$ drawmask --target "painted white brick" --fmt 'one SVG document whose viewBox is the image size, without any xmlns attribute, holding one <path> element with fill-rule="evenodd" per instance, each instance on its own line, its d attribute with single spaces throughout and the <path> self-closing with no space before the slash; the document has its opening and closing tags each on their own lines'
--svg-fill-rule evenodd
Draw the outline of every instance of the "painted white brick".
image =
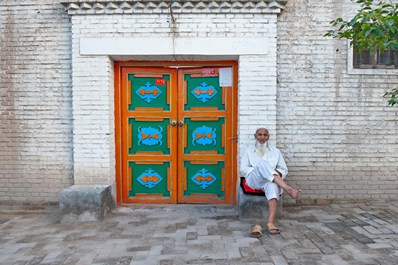
<svg viewBox="0 0 398 265">
<path fill-rule="evenodd" d="M 210 13 L 196 14 L 175 14 L 177 37 L 269 37 L 268 48 L 270 52 L 277 48 L 278 54 L 239 57 L 239 95 L 238 118 L 239 148 L 252 141 L 254 131 L 260 124 L 270 129 L 272 144 L 276 144 L 284 152 L 289 168 L 288 183 L 304 188 L 303 200 L 339 200 L 396 198 L 398 148 L 397 141 L 398 129 L 396 108 L 387 107 L 382 95 L 398 83 L 397 75 L 378 75 L 348 74 L 347 69 L 347 42 L 324 38 L 323 34 L 330 28 L 329 21 L 338 16 L 348 17 L 354 13 L 353 2 L 349 0 L 328 0 L 320 1 L 290 0 L 280 15 Z M 109 37 L 113 38 L 148 37 L 170 37 L 172 33 L 169 14 L 74 15 L 70 20 L 57 0 L 20 1 L 2 1 L 0 5 L 0 79 L 1 100 L 0 125 L 0 200 L 41 202 L 56 201 L 58 191 L 72 184 L 113 184 L 115 176 L 113 77 L 113 61 L 107 56 L 79 56 L 79 41 L 81 37 Z M 374 193 L 368 189 L 370 185 L 379 187 Z"/>
<path fill-rule="evenodd" d="M 69 47 L 69 35 L 68 16 L 64 13 L 61 5 L 55 5 L 50 1 L 24 1 L 24 5 L 20 5 L 23 1 L 2 1 L 0 5 L 0 33 L 1 37 L 0 48 L 0 96 L 1 100 L 0 109 L 0 187 L 7 187 L 0 190 L 0 201 L 14 201 L 35 203 L 40 202 L 57 201 L 57 191 L 72 184 L 72 148 L 70 144 L 72 139 L 72 128 L 70 103 L 71 97 L 71 82 L 70 78 L 71 58 Z"/>
<path fill-rule="evenodd" d="M 308 195 L 303 195 L 304 199 L 313 200 L 321 198 L 337 200 L 396 198 L 398 168 L 396 166 L 398 160 L 396 108 L 386 107 L 386 101 L 382 97 L 385 91 L 395 86 L 398 82 L 397 76 L 361 75 L 347 75 L 347 45 L 345 41 L 338 41 L 321 37 L 330 28 L 329 21 L 340 16 L 349 17 L 348 11 L 353 9 L 352 2 L 343 0 L 337 1 L 323 1 L 322 5 L 308 5 L 307 0 L 289 1 L 289 2 L 279 18 L 278 27 L 278 110 L 277 117 L 278 144 L 286 156 L 290 172 L 288 179 L 289 183 L 300 186 L 307 191 Z M 326 189 L 330 192 L 325 195 L 324 186 L 325 179 L 329 182 Z M 376 187 L 376 192 L 370 192 L 370 186 Z M 307 27 L 301 27 L 303 22 Z M 314 176 L 309 179 L 304 176 Z M 300 20 L 302 23 L 293 23 Z"/>
</svg>

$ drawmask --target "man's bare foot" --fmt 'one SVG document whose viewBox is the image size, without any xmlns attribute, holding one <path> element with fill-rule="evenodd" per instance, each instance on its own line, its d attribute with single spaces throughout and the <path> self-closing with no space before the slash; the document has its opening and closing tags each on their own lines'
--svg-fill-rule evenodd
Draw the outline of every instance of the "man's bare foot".
<svg viewBox="0 0 398 265">
<path fill-rule="evenodd" d="M 298 199 L 300 197 L 302 190 L 300 189 L 297 190 L 292 188 L 290 188 L 286 190 L 289 195 L 294 199 Z"/>
</svg>

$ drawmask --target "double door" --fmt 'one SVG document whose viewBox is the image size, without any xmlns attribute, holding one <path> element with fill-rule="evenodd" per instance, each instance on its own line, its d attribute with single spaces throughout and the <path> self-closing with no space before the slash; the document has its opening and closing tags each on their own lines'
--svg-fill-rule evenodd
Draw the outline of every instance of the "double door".
<svg viewBox="0 0 398 265">
<path fill-rule="evenodd" d="M 236 129 L 234 79 L 235 69 L 234 65 L 222 65 L 213 67 L 167 67 L 143 67 L 119 66 L 117 73 L 119 77 L 117 100 L 120 122 L 118 156 L 118 199 L 120 203 L 190 203 L 213 204 L 234 204 L 235 186 Z"/>
</svg>

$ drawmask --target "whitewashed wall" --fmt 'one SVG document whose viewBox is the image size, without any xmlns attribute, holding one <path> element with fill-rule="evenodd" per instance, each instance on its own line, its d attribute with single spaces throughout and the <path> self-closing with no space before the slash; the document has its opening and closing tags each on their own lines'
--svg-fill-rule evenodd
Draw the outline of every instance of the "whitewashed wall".
<svg viewBox="0 0 398 265">
<path fill-rule="evenodd" d="M 350 74 L 348 59 L 353 55 L 348 52 L 347 41 L 322 37 L 330 28 L 329 21 L 337 17 L 350 18 L 358 6 L 350 0 L 318 1 L 290 0 L 278 20 L 278 78 L 277 141 L 279 146 L 285 153 L 290 171 L 288 178 L 289 182 L 304 189 L 303 202 L 313 202 L 384 199 L 398 199 L 398 107 L 387 107 L 386 99 L 381 97 L 387 90 L 398 86 L 398 70 L 390 70 L 388 75 L 372 70 L 359 70 L 360 74 Z"/>
<path fill-rule="evenodd" d="M 252 137 L 252 133 L 259 123 L 266 125 L 275 131 L 276 121 L 276 14 L 174 14 L 175 24 L 171 26 L 169 14 L 155 14 L 131 15 L 72 15 L 73 92 L 73 96 L 74 130 L 75 184 L 114 184 L 114 161 L 109 160 L 115 156 L 115 149 L 109 139 L 114 139 L 113 102 L 113 98 L 107 95 L 113 95 L 113 76 L 108 74 L 106 69 L 110 69 L 111 61 L 105 60 L 110 56 L 117 54 L 117 58 L 122 60 L 133 59 L 147 53 L 145 45 L 165 43 L 168 37 L 174 37 L 175 44 L 178 40 L 192 38 L 194 43 L 196 38 L 211 37 L 217 45 L 205 48 L 209 55 L 219 54 L 214 57 L 204 54 L 199 54 L 209 60 L 218 60 L 224 56 L 235 56 L 239 64 L 239 132 L 243 143 Z M 239 56 L 239 51 L 244 49 L 245 39 L 264 44 L 264 49 L 252 48 L 252 50 L 267 50 L 266 54 L 258 55 L 244 54 Z M 179 54 L 179 49 L 175 50 L 176 59 L 189 57 L 194 58 L 198 55 L 198 51 L 187 46 L 180 49 L 185 54 Z M 131 54 L 126 54 L 127 48 L 119 43 L 131 43 L 140 38 L 151 42 L 137 45 Z M 228 53 L 229 41 L 238 39 L 242 47 Z M 156 47 L 157 53 L 167 56 L 167 47 Z M 153 60 L 162 60 L 163 57 L 154 55 L 146 58 Z M 102 115 L 92 115 L 95 108 L 100 109 Z M 268 109 L 257 109 L 266 105 Z"/>
<path fill-rule="evenodd" d="M 398 85 L 397 74 L 360 74 L 347 70 L 347 42 L 321 37 L 329 28 L 329 20 L 355 10 L 351 0 L 323 1 L 289 0 L 281 15 L 256 13 L 236 14 L 205 12 L 198 14 L 174 14 L 176 21 L 174 34 L 170 28 L 170 17 L 167 13 L 139 14 L 104 14 L 98 15 L 76 14 L 69 17 L 58 0 L 16 0 L 0 2 L 0 184 L 0 202 L 55 202 L 59 191 L 73 184 L 113 184 L 115 176 L 113 77 L 113 59 L 128 59 L 124 56 L 92 55 L 80 55 L 80 37 L 95 37 L 193 37 L 232 38 L 236 37 L 267 38 L 267 54 L 234 56 L 239 65 L 239 148 L 251 141 L 254 130 L 261 124 L 270 129 L 273 144 L 277 145 L 285 155 L 290 171 L 287 182 L 304 189 L 302 203 L 344 200 L 396 199 L 398 186 L 397 109 L 388 107 L 382 96 L 388 89 Z M 185 55 L 176 57 L 184 60 L 203 57 Z M 169 58 L 151 56 L 151 60 Z"/>
<path fill-rule="evenodd" d="M 0 1 L 0 202 L 36 203 L 51 202 L 57 201 L 57 192 L 73 183 L 71 88 L 71 57 L 70 44 L 71 36 L 69 19 L 62 5 L 54 1 Z"/>
</svg>

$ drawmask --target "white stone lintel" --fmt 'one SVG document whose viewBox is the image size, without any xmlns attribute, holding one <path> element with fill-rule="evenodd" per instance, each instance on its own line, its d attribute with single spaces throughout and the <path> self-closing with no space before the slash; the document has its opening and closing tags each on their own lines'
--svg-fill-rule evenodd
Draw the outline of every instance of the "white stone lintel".
<svg viewBox="0 0 398 265">
<path fill-rule="evenodd" d="M 181 37 L 177 38 L 169 38 L 165 37 L 161 38 L 107 38 L 103 37 L 99 38 L 80 38 L 80 54 L 83 55 L 263 55 L 268 54 L 268 37 L 257 37 L 253 38 L 247 37 L 226 37 L 186 38 Z"/>
</svg>

